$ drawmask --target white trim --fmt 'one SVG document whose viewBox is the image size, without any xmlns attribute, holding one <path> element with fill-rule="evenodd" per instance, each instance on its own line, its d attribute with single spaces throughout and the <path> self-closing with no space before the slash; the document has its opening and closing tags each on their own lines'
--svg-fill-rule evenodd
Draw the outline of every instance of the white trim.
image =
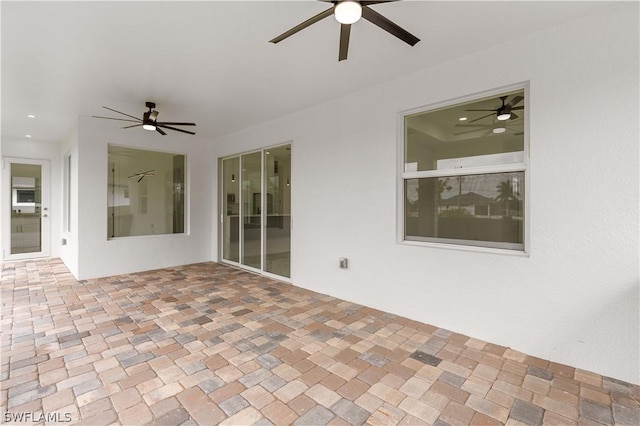
<svg viewBox="0 0 640 426">
<path fill-rule="evenodd" d="M 261 249 L 260 258 L 260 271 L 266 271 L 266 237 L 267 217 L 266 212 L 267 198 L 268 198 L 266 189 L 267 189 L 266 177 L 265 173 L 266 169 L 267 149 L 263 149 L 261 152 L 261 170 L 260 175 L 261 179 L 260 186 L 261 197 L 260 204 L 260 245 Z"/>
<path fill-rule="evenodd" d="M 461 251 L 482 253 L 522 257 L 530 257 L 529 253 L 520 249 L 511 249 L 492 247 L 488 247 L 464 244 L 453 244 L 447 239 L 441 239 L 443 242 L 429 241 L 422 241 L 404 240 L 399 243 L 403 245 L 427 248 L 432 248 Z M 469 240 L 461 240 L 465 242 Z"/>
<path fill-rule="evenodd" d="M 438 177 L 465 176 L 470 175 L 503 173 L 516 172 L 522 172 L 526 170 L 526 163 L 516 163 L 514 164 L 510 164 L 491 166 L 483 166 L 455 169 L 435 170 L 431 170 L 415 172 L 405 172 L 402 176 L 403 179 L 412 179 Z"/>
</svg>

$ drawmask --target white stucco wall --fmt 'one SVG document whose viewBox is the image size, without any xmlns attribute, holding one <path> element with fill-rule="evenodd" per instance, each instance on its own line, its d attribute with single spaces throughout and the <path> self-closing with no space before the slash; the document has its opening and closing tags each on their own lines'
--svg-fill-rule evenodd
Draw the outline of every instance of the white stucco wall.
<svg viewBox="0 0 640 426">
<path fill-rule="evenodd" d="M 294 284 L 443 327 L 534 355 L 640 384 L 638 147 L 639 117 L 638 3 L 628 4 L 483 51 L 213 141 L 212 168 L 219 157 L 292 140 L 292 192 L 293 196 L 292 279 Z M 529 82 L 530 168 L 529 194 L 530 256 L 514 256 L 397 244 L 397 118 L 399 112 L 520 82 Z M 338 259 L 344 255 L 351 261 L 349 270 L 338 269 Z M 211 250 L 217 259 L 217 237 Z"/>
<path fill-rule="evenodd" d="M 78 128 L 78 198 L 77 214 L 78 220 L 78 269 L 77 278 L 84 279 L 160 268 L 211 260 L 211 229 L 213 225 L 211 183 L 215 180 L 208 158 L 208 142 L 199 137 L 169 132 L 166 136 L 138 129 L 123 130 L 113 122 L 80 116 Z M 107 239 L 107 194 L 108 144 L 151 150 L 183 154 L 187 156 L 187 212 L 189 232 L 182 234 L 176 234 Z"/>
</svg>

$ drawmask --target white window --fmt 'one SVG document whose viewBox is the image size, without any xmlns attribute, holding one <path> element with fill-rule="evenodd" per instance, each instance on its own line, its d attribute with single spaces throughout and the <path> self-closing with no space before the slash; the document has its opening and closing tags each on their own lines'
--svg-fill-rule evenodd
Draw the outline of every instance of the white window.
<svg viewBox="0 0 640 426">
<path fill-rule="evenodd" d="M 525 133 L 525 118 L 526 91 L 523 87 L 506 92 L 464 102 L 404 115 L 404 133 L 402 186 L 403 196 L 401 221 L 403 241 L 455 244 L 525 251 L 525 199 L 527 168 Z"/>
<path fill-rule="evenodd" d="M 65 155 L 64 166 L 64 179 L 63 196 L 64 202 L 63 209 L 64 231 L 71 233 L 71 200 L 72 202 L 71 193 L 71 173 L 72 159 L 71 154 Z"/>
</svg>

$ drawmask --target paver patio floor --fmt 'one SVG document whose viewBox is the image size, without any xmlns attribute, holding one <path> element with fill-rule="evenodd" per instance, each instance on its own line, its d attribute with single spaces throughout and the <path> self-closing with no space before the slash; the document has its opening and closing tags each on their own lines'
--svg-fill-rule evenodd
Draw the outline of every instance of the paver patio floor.
<svg viewBox="0 0 640 426">
<path fill-rule="evenodd" d="M 538 358 L 477 339 L 211 262 L 77 282 L 58 258 L 5 263 L 2 272 L 1 395 L 2 422 L 51 424 L 272 425 L 350 425 L 435 424 L 439 425 L 496 424 L 587 424 L 640 425 L 640 387 Z"/>
</svg>

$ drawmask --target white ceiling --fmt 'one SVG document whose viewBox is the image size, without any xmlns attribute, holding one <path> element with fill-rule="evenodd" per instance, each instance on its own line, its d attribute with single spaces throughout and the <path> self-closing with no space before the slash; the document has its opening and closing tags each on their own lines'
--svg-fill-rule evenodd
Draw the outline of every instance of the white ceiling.
<svg viewBox="0 0 640 426">
<path fill-rule="evenodd" d="M 339 25 L 331 16 L 276 45 L 267 41 L 330 6 L 320 1 L 263 1 L 131 2 L 57 2 L 1 1 L 2 138 L 24 138 L 24 134 L 32 134 L 32 140 L 59 141 L 67 135 L 79 116 L 101 115 L 118 116 L 100 108 L 106 106 L 141 117 L 147 100 L 156 102 L 160 121 L 195 121 L 197 134 L 209 139 L 260 123 L 351 92 L 508 41 L 614 5 L 610 2 L 403 1 L 370 6 L 421 39 L 417 46 L 411 47 L 363 19 L 352 27 L 348 61 L 338 62 Z M 123 131 L 144 131 L 135 128 Z"/>
</svg>

